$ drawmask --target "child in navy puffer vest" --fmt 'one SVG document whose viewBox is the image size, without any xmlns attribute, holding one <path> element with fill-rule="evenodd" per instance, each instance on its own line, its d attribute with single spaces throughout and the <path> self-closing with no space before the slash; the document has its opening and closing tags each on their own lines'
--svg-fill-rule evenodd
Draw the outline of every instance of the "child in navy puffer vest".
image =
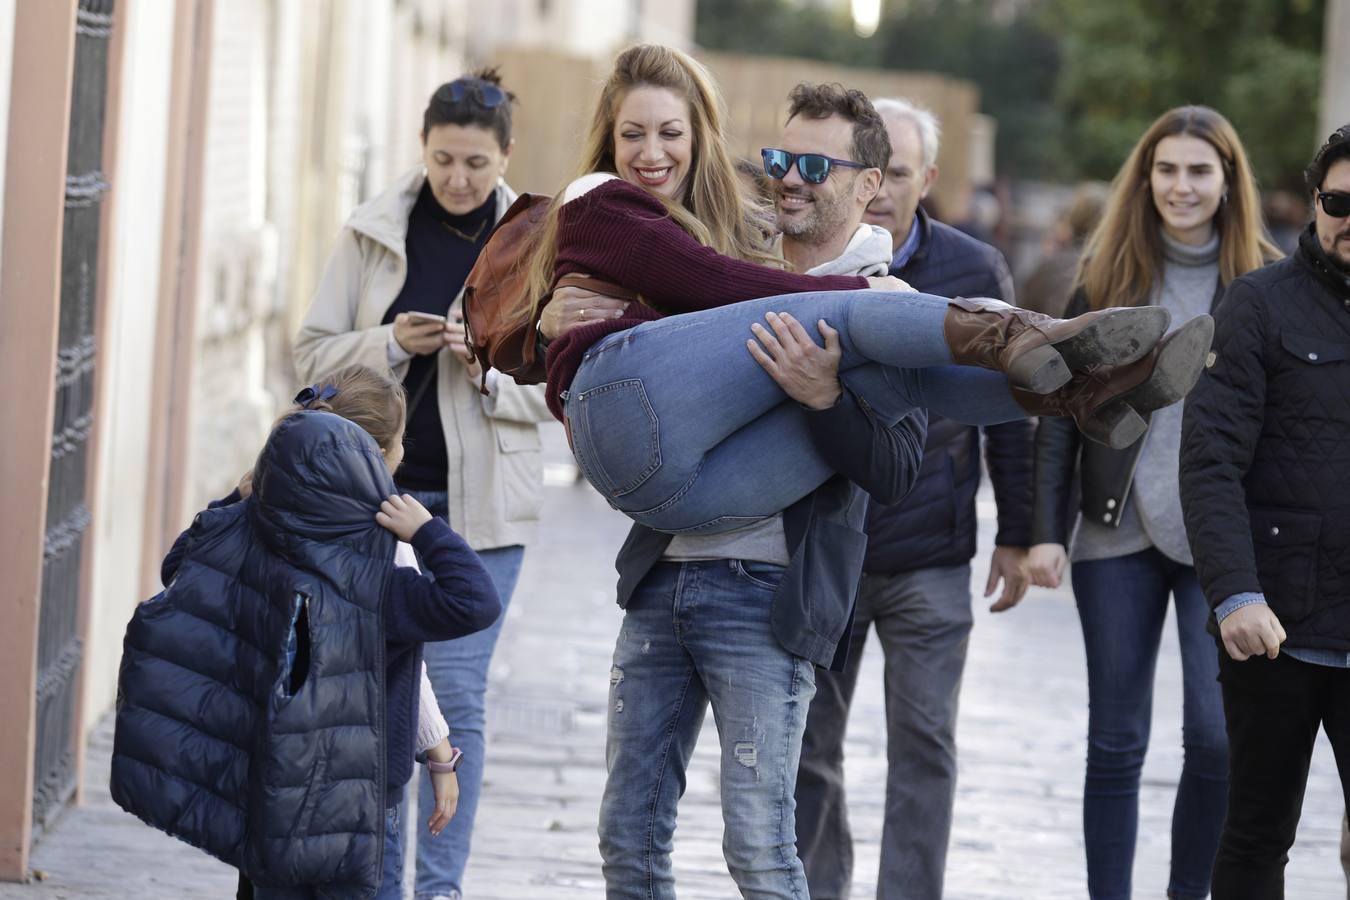
<svg viewBox="0 0 1350 900">
<path fill-rule="evenodd" d="M 412 498 L 395 496 L 392 475 L 400 460 L 406 412 L 402 386 L 389 376 L 354 365 L 334 373 L 296 398 L 301 408 L 282 417 L 238 491 L 199 514 L 163 561 L 164 592 L 138 608 L 127 631 L 120 678 L 112 777 L 113 797 L 124 809 L 241 869 L 241 891 L 261 899 L 401 897 L 401 845 L 396 807 L 414 762 L 423 641 L 457 638 L 492 625 L 502 610 L 489 577 L 465 542 Z M 432 828 L 446 823 L 454 775 L 441 777 Z M 428 574 L 396 563 L 396 536 L 416 549 Z M 444 739 L 428 756 L 448 761 L 453 752 Z"/>
</svg>

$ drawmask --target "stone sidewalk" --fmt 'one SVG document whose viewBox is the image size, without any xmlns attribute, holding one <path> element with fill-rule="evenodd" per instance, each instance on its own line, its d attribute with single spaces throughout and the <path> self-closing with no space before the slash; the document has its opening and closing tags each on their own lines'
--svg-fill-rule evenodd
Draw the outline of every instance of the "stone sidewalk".
<svg viewBox="0 0 1350 900">
<path fill-rule="evenodd" d="M 584 485 L 574 484 L 556 433 L 551 433 L 544 531 L 529 553 L 491 676 L 490 762 L 467 887 L 473 900 L 591 900 L 604 897 L 594 830 L 604 773 L 604 725 L 609 659 L 621 616 L 613 601 L 613 557 L 627 524 Z M 1034 591 L 1017 610 L 994 617 L 979 598 L 960 717 L 960 777 L 947 885 L 950 900 L 1012 900 L 1086 897 L 1080 824 L 1086 707 L 1083 650 L 1071 596 L 1065 591 Z M 90 742 L 84 805 L 67 813 L 32 855 L 36 879 L 28 885 L 0 885 L 0 899 L 168 900 L 233 897 L 234 872 L 206 856 L 139 823 L 110 803 L 106 787 L 110 731 L 105 725 Z M 1166 886 L 1171 810 L 1180 763 L 1180 676 L 1174 632 L 1170 623 L 1157 676 L 1153 747 L 1144 771 L 1135 896 L 1162 898 Z M 880 655 L 874 642 L 868 648 L 847 745 L 847 772 L 857 848 L 855 898 L 873 897 L 886 766 Z M 675 864 L 681 898 L 716 900 L 738 896 L 721 862 L 715 734 L 710 716 L 682 801 Z M 1291 854 L 1288 896 L 1300 900 L 1346 900 L 1346 886 L 1337 861 L 1342 802 L 1333 759 L 1324 737 L 1315 756 L 1297 844 Z M 974 575 L 982 588 L 992 508 L 982 502 L 984 532 Z"/>
</svg>

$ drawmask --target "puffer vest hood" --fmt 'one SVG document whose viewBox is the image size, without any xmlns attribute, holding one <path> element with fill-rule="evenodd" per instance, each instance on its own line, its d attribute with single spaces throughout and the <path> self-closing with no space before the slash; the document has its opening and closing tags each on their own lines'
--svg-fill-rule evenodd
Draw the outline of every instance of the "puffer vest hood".
<svg viewBox="0 0 1350 900">
<path fill-rule="evenodd" d="M 237 504 L 202 512 L 194 521 L 181 565 L 166 590 L 137 609 L 127 630 L 119 680 L 111 785 L 114 801 L 143 820 L 233 865 L 260 886 L 312 886 L 323 899 L 372 897 L 381 880 L 385 800 L 385 648 L 382 607 L 391 574 L 395 537 L 374 522 L 374 513 L 395 488 L 376 444 L 361 428 L 334 414 L 304 411 L 290 416 L 274 429 L 256 463 L 253 496 Z"/>
</svg>

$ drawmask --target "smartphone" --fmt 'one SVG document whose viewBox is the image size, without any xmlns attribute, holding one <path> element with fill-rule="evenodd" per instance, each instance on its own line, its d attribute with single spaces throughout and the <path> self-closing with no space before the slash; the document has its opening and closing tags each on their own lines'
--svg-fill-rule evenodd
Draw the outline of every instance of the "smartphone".
<svg viewBox="0 0 1350 900">
<path fill-rule="evenodd" d="M 412 325 L 423 325 L 435 323 L 446 324 L 446 317 L 442 315 L 437 314 L 413 311 L 408 313 L 408 319 Z"/>
</svg>

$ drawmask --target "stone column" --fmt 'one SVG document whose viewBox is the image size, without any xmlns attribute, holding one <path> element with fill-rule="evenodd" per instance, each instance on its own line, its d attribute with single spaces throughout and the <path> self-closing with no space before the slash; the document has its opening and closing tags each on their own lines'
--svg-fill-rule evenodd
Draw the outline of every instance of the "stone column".
<svg viewBox="0 0 1350 900">
<path fill-rule="evenodd" d="M 1325 18 L 1320 120 L 1321 124 L 1317 133 L 1318 146 L 1338 127 L 1350 122 L 1350 0 L 1327 0 Z"/>
</svg>

